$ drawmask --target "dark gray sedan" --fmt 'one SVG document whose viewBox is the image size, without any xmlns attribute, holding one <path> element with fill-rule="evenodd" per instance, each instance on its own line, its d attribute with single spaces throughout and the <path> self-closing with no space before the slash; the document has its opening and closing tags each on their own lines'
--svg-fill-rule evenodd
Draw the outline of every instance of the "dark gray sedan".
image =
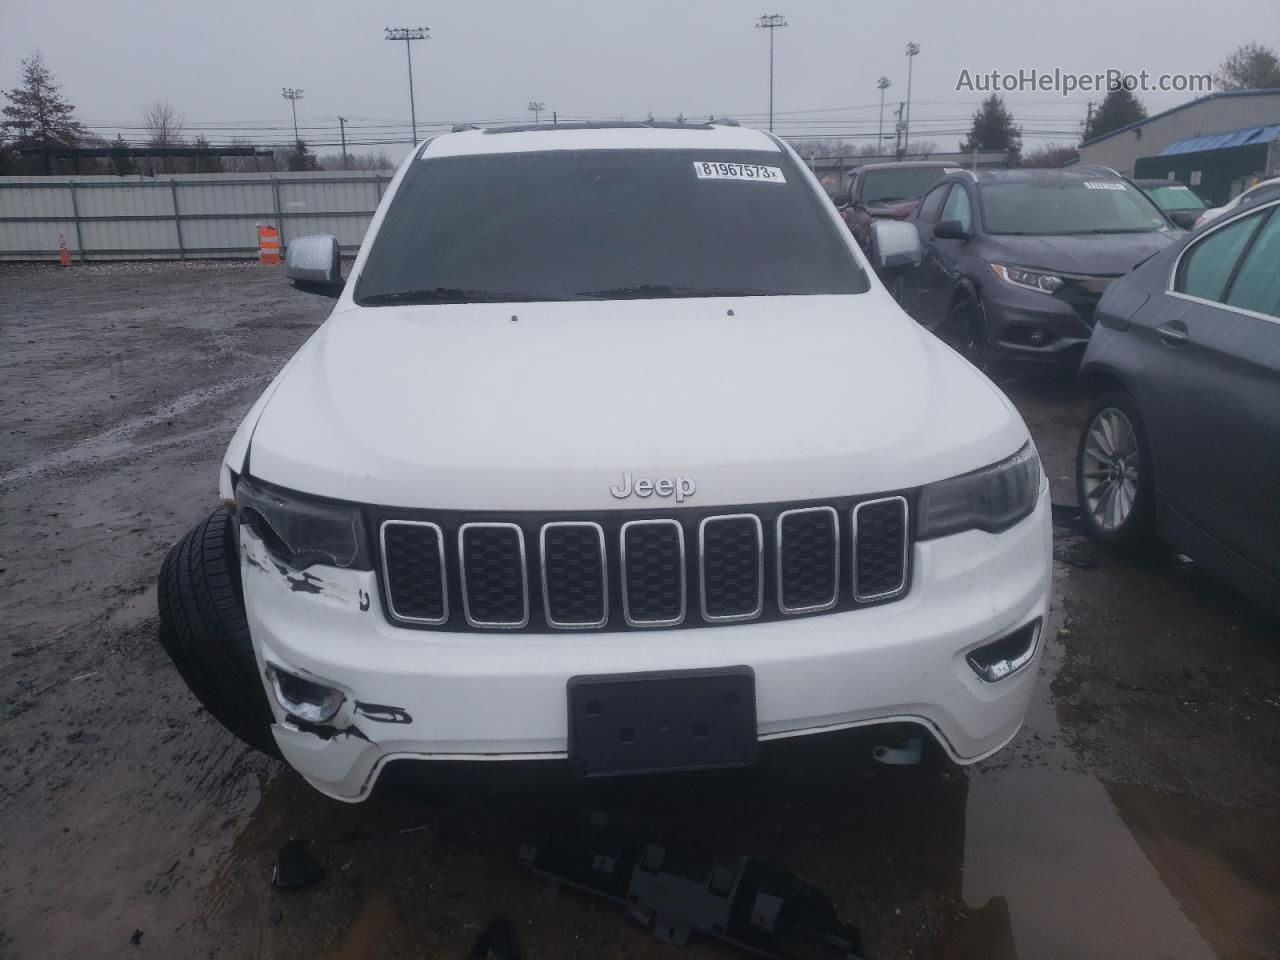
<svg viewBox="0 0 1280 960">
<path fill-rule="evenodd" d="M 1093 538 L 1115 548 L 1136 552 L 1159 540 L 1192 557 L 1268 607 L 1280 613 L 1280 190 L 1277 186 L 1228 217 L 1170 247 L 1109 288 L 1097 307 L 1097 323 L 1080 368 L 1095 396 L 1079 443 L 1076 474 L 1082 514 Z"/>
</svg>

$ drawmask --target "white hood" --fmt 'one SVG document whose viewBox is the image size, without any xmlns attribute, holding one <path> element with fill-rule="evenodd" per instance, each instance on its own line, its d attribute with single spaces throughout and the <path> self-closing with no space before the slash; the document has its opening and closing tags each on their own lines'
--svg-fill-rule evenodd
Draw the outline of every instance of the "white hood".
<svg viewBox="0 0 1280 960">
<path fill-rule="evenodd" d="M 270 398 L 253 433 L 250 457 L 253 475 L 294 490 L 386 506 L 479 510 L 590 510 L 665 506 L 660 498 L 617 500 L 608 492 L 628 471 L 636 478 L 691 477 L 697 486 L 686 507 L 835 497 L 902 489 L 966 472 L 1012 454 L 1027 440 L 1026 429 L 1008 401 L 989 381 L 904 315 L 885 292 L 876 289 L 860 295 L 348 308 L 332 316 L 300 352 Z"/>
</svg>

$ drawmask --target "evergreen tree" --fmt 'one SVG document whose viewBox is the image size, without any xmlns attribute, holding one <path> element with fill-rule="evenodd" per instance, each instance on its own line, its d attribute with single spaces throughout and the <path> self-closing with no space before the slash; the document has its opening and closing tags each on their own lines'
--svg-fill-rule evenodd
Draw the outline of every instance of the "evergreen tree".
<svg viewBox="0 0 1280 960">
<path fill-rule="evenodd" d="M 1249 42 L 1236 49 L 1221 65 L 1216 79 L 1220 90 L 1280 89 L 1280 59 L 1274 51 L 1255 42 Z"/>
<path fill-rule="evenodd" d="M 207 154 L 205 155 L 196 155 L 192 160 L 192 171 L 200 173 L 220 173 L 224 172 L 223 158 L 215 154 Z M 191 146 L 199 150 L 209 151 L 213 149 L 207 138 L 202 135 L 192 141 Z"/>
<path fill-rule="evenodd" d="M 109 173 L 121 176 L 135 175 L 138 171 L 130 153 L 130 146 L 119 133 L 116 139 L 111 145 L 111 153 L 108 160 L 109 168 Z"/>
<path fill-rule="evenodd" d="M 38 52 L 22 61 L 22 73 L 20 85 L 5 92 L 4 96 L 10 102 L 2 108 L 4 128 L 17 133 L 17 146 L 74 147 L 84 133 L 74 115 L 75 107 L 63 99 L 53 75 Z M 45 168 L 52 173 L 52 157 L 46 156 Z"/>
<path fill-rule="evenodd" d="M 288 171 L 300 171 L 319 170 L 320 166 L 313 152 L 308 148 L 303 140 L 298 139 L 293 148 L 287 154 L 286 162 Z"/>
<path fill-rule="evenodd" d="M 1130 124 L 1147 118 L 1148 114 L 1147 110 L 1140 100 L 1130 91 L 1118 85 L 1109 91 L 1086 125 L 1083 139 L 1091 139 L 1124 127 Z"/>
<path fill-rule="evenodd" d="M 981 108 L 973 115 L 971 128 L 968 138 L 959 145 L 962 152 L 983 151 L 1000 151 L 1006 153 L 1011 162 L 1016 162 L 1021 152 L 1021 129 L 1014 124 L 1012 116 L 999 95 L 993 94 L 982 102 Z"/>
</svg>

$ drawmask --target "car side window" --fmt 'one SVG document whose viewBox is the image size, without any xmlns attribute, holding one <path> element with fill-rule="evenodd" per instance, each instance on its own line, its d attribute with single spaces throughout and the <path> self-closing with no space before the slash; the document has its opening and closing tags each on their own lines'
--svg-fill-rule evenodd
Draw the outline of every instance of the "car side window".
<svg viewBox="0 0 1280 960">
<path fill-rule="evenodd" d="M 944 199 L 952 184 L 944 184 L 932 189 L 925 197 L 919 209 L 919 219 L 924 222 L 935 222 L 942 207 Z"/>
<path fill-rule="evenodd" d="M 1195 244 L 1183 255 L 1175 280 L 1174 291 L 1210 301 L 1221 301 L 1237 261 L 1263 216 L 1261 212 L 1213 232 Z"/>
<path fill-rule="evenodd" d="M 1280 216 L 1274 207 L 1268 220 L 1260 229 L 1240 266 L 1226 298 L 1227 305 L 1280 318 L 1280 285 L 1277 281 L 1277 275 L 1280 271 Z"/>
<path fill-rule="evenodd" d="M 966 189 L 957 184 L 949 196 L 943 209 L 941 219 L 958 221 L 964 230 L 970 230 L 972 223 L 971 203 Z"/>
</svg>

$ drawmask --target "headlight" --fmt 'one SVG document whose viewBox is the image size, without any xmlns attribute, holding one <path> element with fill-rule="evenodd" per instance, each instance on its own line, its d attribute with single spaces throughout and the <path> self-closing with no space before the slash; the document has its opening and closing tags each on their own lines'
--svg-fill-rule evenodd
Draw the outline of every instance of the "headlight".
<svg viewBox="0 0 1280 960">
<path fill-rule="evenodd" d="M 926 486 L 922 489 L 917 514 L 917 539 L 934 538 L 972 529 L 994 533 L 1007 529 L 1031 513 L 1037 503 L 1041 473 L 1038 456 L 1032 443 L 1028 442 L 1018 453 L 1007 459 L 976 471 Z"/>
<path fill-rule="evenodd" d="M 990 265 L 998 277 L 1013 285 L 1035 290 L 1039 292 L 1051 294 L 1060 289 L 1064 283 L 1063 278 L 1055 275 L 1034 272 L 1014 267 L 994 263 Z"/>
<path fill-rule="evenodd" d="M 262 541 L 272 555 L 295 569 L 304 569 L 314 564 L 360 569 L 371 569 L 363 523 L 359 509 L 353 506 L 328 502 L 287 491 L 245 477 L 236 486 L 235 497 L 238 516 Z"/>
</svg>

